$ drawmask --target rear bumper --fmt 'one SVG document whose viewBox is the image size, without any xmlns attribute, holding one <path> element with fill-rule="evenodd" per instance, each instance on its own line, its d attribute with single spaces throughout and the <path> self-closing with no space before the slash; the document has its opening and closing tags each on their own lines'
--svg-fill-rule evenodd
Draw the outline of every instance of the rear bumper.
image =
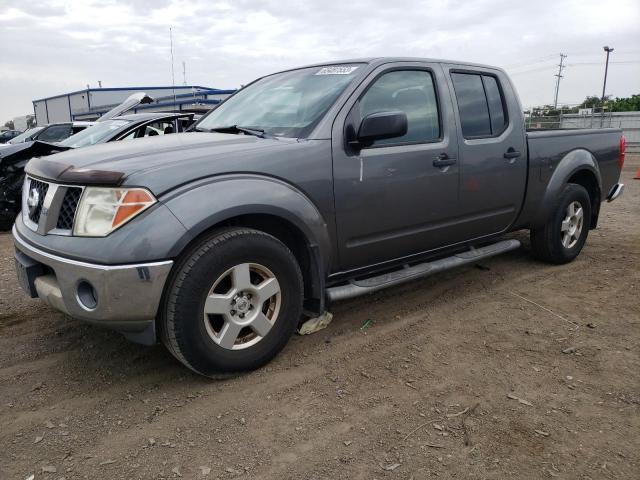
<svg viewBox="0 0 640 480">
<path fill-rule="evenodd" d="M 616 199 L 621 196 L 624 190 L 624 184 L 618 183 L 612 187 L 607 196 L 607 201 L 610 202 L 614 201 Z"/>
<path fill-rule="evenodd" d="M 152 328 L 159 307 L 164 287 L 173 263 L 172 260 L 131 265 L 101 265 L 82 262 L 50 254 L 28 244 L 13 227 L 13 233 L 15 247 L 18 276 L 23 278 L 23 286 L 31 296 L 40 298 L 54 308 L 80 320 L 125 332 L 140 332 Z M 26 263 L 28 267 L 28 279 L 24 267 Z"/>
</svg>

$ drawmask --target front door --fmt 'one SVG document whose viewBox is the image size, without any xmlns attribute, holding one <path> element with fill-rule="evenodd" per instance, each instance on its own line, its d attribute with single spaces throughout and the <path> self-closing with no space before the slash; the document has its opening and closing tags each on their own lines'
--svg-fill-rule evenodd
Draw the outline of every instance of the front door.
<svg viewBox="0 0 640 480">
<path fill-rule="evenodd" d="M 457 140 L 446 81 L 440 65 L 414 62 L 382 66 L 375 70 L 359 88 L 334 122 L 332 139 L 337 237 L 340 268 L 344 271 L 414 254 L 448 244 L 455 240 L 449 219 L 458 209 L 459 167 L 457 163 Z M 345 133 L 349 128 L 357 130 L 365 115 L 381 111 L 403 111 L 408 117 L 408 130 L 405 136 L 377 141 L 368 148 L 352 149 L 345 140 Z"/>
</svg>

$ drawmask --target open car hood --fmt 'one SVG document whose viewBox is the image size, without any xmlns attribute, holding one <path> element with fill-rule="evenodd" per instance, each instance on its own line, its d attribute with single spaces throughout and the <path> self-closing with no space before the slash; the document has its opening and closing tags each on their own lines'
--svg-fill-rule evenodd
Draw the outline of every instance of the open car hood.
<svg viewBox="0 0 640 480">
<path fill-rule="evenodd" d="M 107 112 L 95 121 L 98 122 L 104 121 L 118 116 L 142 104 L 149 104 L 154 102 L 154 99 L 150 96 L 143 92 L 138 92 L 131 95 L 120 104 L 115 107 Z"/>
</svg>

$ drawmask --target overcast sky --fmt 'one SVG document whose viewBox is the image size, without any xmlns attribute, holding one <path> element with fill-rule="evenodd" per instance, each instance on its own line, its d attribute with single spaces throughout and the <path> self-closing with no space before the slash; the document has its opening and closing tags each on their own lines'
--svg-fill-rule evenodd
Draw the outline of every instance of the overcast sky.
<svg viewBox="0 0 640 480">
<path fill-rule="evenodd" d="M 96 88 L 99 79 L 104 87 L 171 85 L 169 26 L 173 27 L 176 84 L 183 83 L 182 62 L 186 62 L 186 83 L 219 88 L 234 88 L 259 76 L 285 68 L 330 60 L 358 57 L 400 55 L 472 61 L 502 66 L 513 76 L 524 106 L 552 103 L 559 52 L 569 55 L 559 95 L 561 103 L 579 103 L 587 94 L 601 95 L 605 44 L 614 47 L 606 92 L 616 97 L 640 93 L 640 0 L 445 0 L 411 1 L 396 0 L 344 1 L 247 0 L 219 1 L 137 0 L 62 1 L 50 0 L 0 0 L 0 124 L 15 116 L 33 112 L 31 100 L 85 88 L 87 83 Z"/>
</svg>

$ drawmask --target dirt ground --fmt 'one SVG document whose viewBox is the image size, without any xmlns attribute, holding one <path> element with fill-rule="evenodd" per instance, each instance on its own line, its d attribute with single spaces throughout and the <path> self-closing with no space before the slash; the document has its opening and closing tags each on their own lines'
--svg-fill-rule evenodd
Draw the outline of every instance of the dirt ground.
<svg viewBox="0 0 640 480">
<path fill-rule="evenodd" d="M 25 297 L 14 279 L 11 235 L 0 235 L 0 479 L 151 478 L 383 479 L 470 478 L 640 478 L 640 180 L 631 180 L 640 163 L 640 157 L 628 157 L 623 176 L 627 189 L 620 201 L 604 205 L 599 229 L 591 232 L 583 253 L 573 264 L 548 266 L 529 258 L 527 234 L 515 234 L 525 245 L 518 251 L 375 295 L 334 305 L 334 322 L 324 331 L 307 337 L 296 336 L 276 360 L 263 369 L 232 380 L 212 381 L 196 376 L 176 362 L 161 346 L 145 347 L 130 343 L 118 334 L 83 325 Z"/>
</svg>

